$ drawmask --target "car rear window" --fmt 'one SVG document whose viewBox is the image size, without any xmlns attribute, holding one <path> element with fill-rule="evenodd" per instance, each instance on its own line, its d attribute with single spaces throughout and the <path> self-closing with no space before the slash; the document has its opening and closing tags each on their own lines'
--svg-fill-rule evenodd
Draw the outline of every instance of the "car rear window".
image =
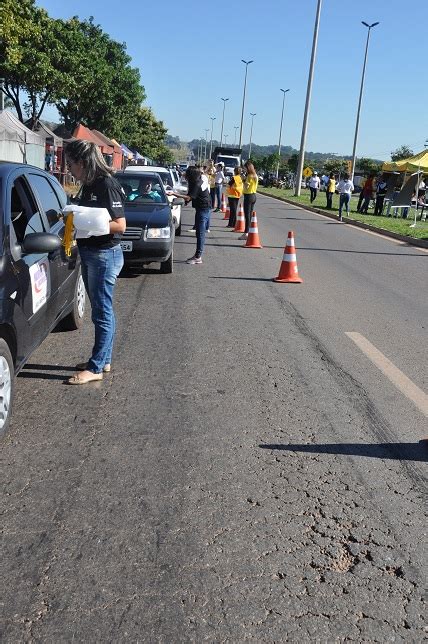
<svg viewBox="0 0 428 644">
<path fill-rule="evenodd" d="M 139 204 L 158 203 L 167 204 L 168 200 L 162 183 L 159 179 L 159 175 L 151 175 L 144 173 L 132 175 L 127 173 L 125 176 L 116 176 L 122 187 L 125 193 L 125 204 Z"/>
</svg>

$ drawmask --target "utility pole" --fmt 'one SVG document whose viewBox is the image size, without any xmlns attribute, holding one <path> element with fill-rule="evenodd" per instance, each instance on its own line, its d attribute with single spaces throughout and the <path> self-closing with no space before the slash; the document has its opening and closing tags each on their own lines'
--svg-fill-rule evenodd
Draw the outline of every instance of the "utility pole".
<svg viewBox="0 0 428 644">
<path fill-rule="evenodd" d="M 312 84 L 318 37 L 321 8 L 322 0 L 318 0 L 314 31 L 311 57 L 308 80 L 307 89 L 305 108 L 301 139 L 299 158 L 296 177 L 295 195 L 299 196 L 301 192 L 301 180 L 304 162 L 306 140 L 307 126 L 312 88 Z"/>
<path fill-rule="evenodd" d="M 283 93 L 282 108 L 280 126 L 279 134 L 278 155 L 278 161 L 276 173 L 276 177 L 278 180 L 280 162 L 281 152 L 281 138 L 282 134 L 283 118 L 284 111 L 285 95 L 289 90 L 290 89 L 283 90 L 285 89 L 281 89 L 279 90 Z"/>
<path fill-rule="evenodd" d="M 251 159 L 252 139 L 253 129 L 253 125 L 254 117 L 256 114 L 257 113 L 250 113 L 251 117 L 251 124 L 250 135 L 249 152 L 248 159 Z"/>
<path fill-rule="evenodd" d="M 362 100 L 364 86 L 365 76 L 370 34 L 372 28 L 379 24 L 379 22 L 373 23 L 370 25 L 362 20 L 362 24 L 368 28 L 366 44 L 364 60 L 362 74 L 360 90 L 355 129 L 353 148 L 352 158 L 351 175 L 351 180 L 353 181 L 355 171 L 356 159 L 356 152 L 358 136 L 360 115 Z"/>
<path fill-rule="evenodd" d="M 222 102 L 223 100 L 223 105 L 222 120 L 221 129 L 220 146 L 222 145 L 223 137 L 223 130 L 224 122 L 225 108 L 226 102 L 230 99 L 228 98 L 221 98 Z"/>
<path fill-rule="evenodd" d="M 245 76 L 244 81 L 243 98 L 242 103 L 241 120 L 240 127 L 239 146 L 237 147 L 241 148 L 242 146 L 242 138 L 243 122 L 245 103 L 246 92 L 247 76 L 248 65 L 254 62 L 253 60 L 247 61 L 246 61 L 242 59 L 241 60 L 245 65 Z"/>
<path fill-rule="evenodd" d="M 210 160 L 212 157 L 212 153 L 213 135 L 213 124 L 215 119 L 216 121 L 216 117 L 210 117 L 211 123 L 212 121 L 211 128 L 211 132 L 210 149 L 210 156 L 209 154 Z"/>
<path fill-rule="evenodd" d="M 209 128 L 204 130 L 205 132 L 205 142 L 204 157 L 205 162 L 207 158 L 207 137 L 209 130 Z"/>
</svg>

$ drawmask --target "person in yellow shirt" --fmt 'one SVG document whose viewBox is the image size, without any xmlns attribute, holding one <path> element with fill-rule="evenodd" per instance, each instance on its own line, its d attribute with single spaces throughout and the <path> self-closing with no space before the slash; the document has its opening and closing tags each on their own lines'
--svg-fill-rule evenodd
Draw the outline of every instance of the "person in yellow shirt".
<svg viewBox="0 0 428 644">
<path fill-rule="evenodd" d="M 234 228 L 236 224 L 236 220 L 238 204 L 243 191 L 243 184 L 241 176 L 241 169 L 238 165 L 234 170 L 234 176 L 230 180 L 226 192 L 228 199 L 230 214 L 229 220 L 227 226 L 228 227 Z"/>
<path fill-rule="evenodd" d="M 334 173 L 332 172 L 329 176 L 329 178 L 327 182 L 326 191 L 327 208 L 332 210 L 332 201 L 336 188 L 336 182 Z"/>
<path fill-rule="evenodd" d="M 257 196 L 256 196 L 258 184 L 258 177 L 253 164 L 249 159 L 245 164 L 247 175 L 243 185 L 244 203 L 245 225 L 245 231 L 241 238 L 245 240 L 248 236 L 248 232 L 250 227 L 251 216 L 256 202 Z"/>
</svg>

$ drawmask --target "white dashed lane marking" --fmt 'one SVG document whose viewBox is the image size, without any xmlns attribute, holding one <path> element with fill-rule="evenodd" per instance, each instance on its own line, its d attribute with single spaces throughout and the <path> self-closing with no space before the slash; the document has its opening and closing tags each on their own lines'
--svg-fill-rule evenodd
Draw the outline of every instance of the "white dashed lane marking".
<svg viewBox="0 0 428 644">
<path fill-rule="evenodd" d="M 362 335 L 356 332 L 346 332 L 346 334 L 361 350 L 382 372 L 397 388 L 403 394 L 416 405 L 416 406 L 424 415 L 428 417 L 428 396 L 401 371 L 372 344 Z"/>
</svg>

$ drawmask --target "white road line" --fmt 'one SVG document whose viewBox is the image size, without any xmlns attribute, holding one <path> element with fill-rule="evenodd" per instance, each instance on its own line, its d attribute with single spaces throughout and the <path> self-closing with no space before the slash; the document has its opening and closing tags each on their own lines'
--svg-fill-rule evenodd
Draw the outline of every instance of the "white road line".
<svg viewBox="0 0 428 644">
<path fill-rule="evenodd" d="M 384 374 L 403 394 L 413 402 L 424 415 L 428 417 L 428 396 L 416 385 L 385 356 L 361 334 L 356 332 L 344 332 L 361 350 Z"/>
</svg>

